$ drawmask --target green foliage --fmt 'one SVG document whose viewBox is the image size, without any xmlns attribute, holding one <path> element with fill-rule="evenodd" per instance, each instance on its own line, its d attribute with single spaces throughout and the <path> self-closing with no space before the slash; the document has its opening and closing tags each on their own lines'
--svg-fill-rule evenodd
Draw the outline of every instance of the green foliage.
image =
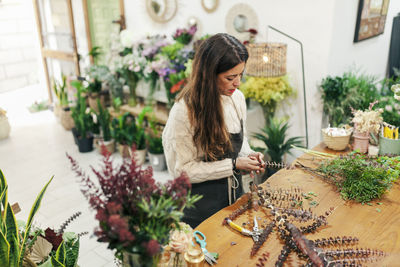
<svg viewBox="0 0 400 267">
<path fill-rule="evenodd" d="M 149 122 L 150 133 L 146 134 L 147 144 L 148 151 L 153 154 L 163 154 L 164 152 L 162 143 L 162 139 L 156 127 L 156 122 L 153 113 L 153 116 L 148 116 L 150 117 Z"/>
<path fill-rule="evenodd" d="M 302 137 L 292 137 L 287 139 L 288 122 L 272 118 L 273 119 L 268 120 L 266 126 L 262 130 L 262 134 L 257 133 L 252 136 L 264 142 L 268 149 L 256 148 L 256 150 L 264 153 L 269 155 L 272 161 L 278 162 L 282 162 L 283 157 L 285 153 L 291 154 L 292 146 L 302 146 Z"/>
<path fill-rule="evenodd" d="M 381 197 L 391 186 L 393 182 L 397 180 L 400 174 L 400 157 L 392 158 L 384 156 L 376 159 L 368 157 L 362 154 L 352 153 L 344 157 L 343 156 L 323 162 L 318 168 L 317 171 L 323 174 L 325 178 L 334 183 L 338 188 L 343 198 L 347 200 L 353 200 L 364 203 Z"/>
<path fill-rule="evenodd" d="M 26 248 L 32 225 L 33 219 L 39 208 L 44 195 L 53 177 L 48 181 L 37 197 L 32 207 L 22 235 L 19 234 L 17 220 L 16 222 L 15 216 L 9 203 L 7 197 L 8 188 L 6 180 L 1 170 L 0 171 L 0 201 L 1 199 L 0 210 L 0 266 L 18 267 L 22 267 Z"/>
<path fill-rule="evenodd" d="M 100 93 L 102 88 L 102 82 L 99 80 L 95 78 L 90 81 L 89 81 L 87 86 L 86 88 L 86 92 L 91 93 Z"/>
<path fill-rule="evenodd" d="M 71 107 L 72 113 L 71 115 L 74 121 L 75 125 L 75 127 L 81 139 L 82 138 L 86 138 L 92 133 L 94 126 L 93 120 L 91 115 L 90 108 L 89 110 L 86 103 L 86 99 L 82 96 L 83 88 L 83 84 L 79 81 L 74 81 L 70 83 L 73 86 L 77 89 L 77 101 L 75 107 Z"/>
<path fill-rule="evenodd" d="M 89 56 L 92 56 L 94 62 L 97 62 L 100 55 L 103 53 L 101 47 L 97 46 L 95 46 L 88 52 Z"/>
<path fill-rule="evenodd" d="M 75 238 L 75 239 L 66 242 L 65 240 L 60 244 L 55 254 L 51 258 L 51 263 L 53 267 L 76 267 L 77 265 L 78 258 L 79 254 L 79 238 Z"/>
<path fill-rule="evenodd" d="M 116 142 L 122 144 L 131 146 L 134 144 L 136 145 L 136 149 L 141 150 L 146 148 L 145 129 L 145 123 L 144 118 L 145 120 L 146 113 L 151 112 L 151 107 L 146 106 L 141 112 L 135 120 L 134 116 L 127 112 L 118 118 L 114 118 L 112 121 L 112 135 Z"/>
<path fill-rule="evenodd" d="M 324 112 L 328 117 L 329 124 L 333 127 L 337 127 L 343 124 L 349 123 L 352 117 L 351 108 L 352 107 L 356 110 L 364 110 L 369 107 L 369 103 L 373 102 L 379 98 L 379 93 L 377 87 L 376 77 L 364 75 L 360 75 L 355 72 L 346 72 L 341 76 L 331 77 L 329 76 L 322 80 L 320 87 L 321 95 L 323 102 L 323 108 Z"/>
<path fill-rule="evenodd" d="M 69 103 L 68 98 L 68 94 L 66 88 L 66 76 L 64 75 L 62 75 L 62 82 L 58 82 L 57 80 L 53 79 L 53 90 L 58 100 L 59 105 L 62 107 L 67 107 Z"/>
<path fill-rule="evenodd" d="M 171 60 L 175 60 L 178 55 L 179 50 L 183 49 L 184 45 L 178 42 L 176 42 L 176 43 L 162 47 L 161 49 L 161 53 L 168 57 Z"/>
<path fill-rule="evenodd" d="M 387 78 L 381 81 L 381 86 L 380 93 L 382 97 L 379 100 L 376 106 L 378 108 L 383 108 L 384 112 L 382 114 L 383 120 L 387 123 L 398 126 L 400 125 L 400 105 L 399 101 L 394 98 L 392 89 L 390 88 L 394 85 L 400 83 L 400 77 L 396 78 L 398 79 L 392 78 Z"/>
<path fill-rule="evenodd" d="M 115 97 L 117 98 L 113 98 L 112 103 L 115 111 L 118 112 L 120 111 L 120 108 L 122 104 L 122 101 L 120 97 Z"/>
<path fill-rule="evenodd" d="M 98 111 L 97 115 L 97 119 L 101 129 L 101 134 L 105 142 L 106 141 L 110 141 L 112 136 L 111 133 L 111 118 L 110 114 L 107 109 L 102 106 L 99 99 L 97 99 Z"/>
<path fill-rule="evenodd" d="M 130 146 L 133 144 L 134 140 L 133 134 L 135 130 L 135 119 L 133 115 L 132 115 L 128 112 L 127 112 L 117 118 L 114 118 L 111 123 L 112 127 L 112 136 L 117 143 Z"/>
<path fill-rule="evenodd" d="M 267 119 L 272 118 L 275 112 L 277 104 L 282 101 L 289 96 L 294 94 L 294 90 L 289 84 L 287 76 L 275 77 L 253 77 L 247 76 L 245 81 L 240 85 L 240 89 L 247 98 L 253 99 L 259 103 L 260 103 L 263 108 L 265 117 Z"/>
</svg>

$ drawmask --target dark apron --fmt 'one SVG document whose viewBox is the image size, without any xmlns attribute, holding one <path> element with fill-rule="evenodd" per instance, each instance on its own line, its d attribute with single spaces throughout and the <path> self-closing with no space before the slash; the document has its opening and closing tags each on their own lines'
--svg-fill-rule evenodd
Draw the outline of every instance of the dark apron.
<svg viewBox="0 0 400 267">
<path fill-rule="evenodd" d="M 190 225 L 193 229 L 199 225 L 203 221 L 215 213 L 229 205 L 228 181 L 229 177 L 225 177 L 217 180 L 204 181 L 206 182 L 192 184 L 192 188 L 191 193 L 192 195 L 196 194 L 204 196 L 199 201 L 195 203 L 195 207 L 188 209 L 189 208 L 184 209 L 184 216 L 182 221 Z M 241 129 L 240 133 L 230 134 L 230 140 L 232 145 L 233 151 L 226 153 L 220 159 L 237 157 L 241 149 L 243 142 L 243 121 L 240 119 Z M 241 175 L 235 175 L 240 185 L 235 189 L 230 188 L 233 196 L 233 190 L 235 190 L 236 198 L 239 198 L 242 194 L 242 182 Z"/>
</svg>

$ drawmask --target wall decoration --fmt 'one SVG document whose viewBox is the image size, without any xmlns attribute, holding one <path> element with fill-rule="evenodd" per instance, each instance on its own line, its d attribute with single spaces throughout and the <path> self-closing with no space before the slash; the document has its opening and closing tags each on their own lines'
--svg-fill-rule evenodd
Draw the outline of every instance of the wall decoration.
<svg viewBox="0 0 400 267">
<path fill-rule="evenodd" d="M 249 35 L 248 29 L 258 29 L 258 20 L 256 12 L 247 4 L 241 3 L 233 6 L 228 12 L 226 18 L 225 25 L 227 32 L 242 41 L 248 39 Z"/>
<path fill-rule="evenodd" d="M 219 3 L 219 0 L 201 0 L 201 3 L 203 8 L 206 12 L 210 13 L 214 12 L 217 8 Z"/>
<path fill-rule="evenodd" d="M 359 3 L 355 34 L 354 38 L 354 42 L 358 42 L 379 35 L 383 33 L 387 15 L 389 3 L 390 0 L 360 0 Z"/>
<path fill-rule="evenodd" d="M 171 20 L 176 14 L 178 7 L 178 5 L 177 0 L 146 0 L 146 6 L 147 12 L 152 19 L 156 22 L 161 23 L 165 23 Z"/>
</svg>

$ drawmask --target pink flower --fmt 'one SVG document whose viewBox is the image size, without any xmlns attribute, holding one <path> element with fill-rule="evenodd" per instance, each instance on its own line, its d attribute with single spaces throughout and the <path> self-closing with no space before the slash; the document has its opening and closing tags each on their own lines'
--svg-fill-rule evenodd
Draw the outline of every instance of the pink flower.
<svg viewBox="0 0 400 267">
<path fill-rule="evenodd" d="M 184 253 L 188 247 L 190 243 L 192 235 L 178 230 L 174 230 L 171 235 L 169 245 L 174 252 L 179 253 Z"/>
<path fill-rule="evenodd" d="M 149 256 L 153 256 L 160 252 L 161 245 L 160 247 L 160 245 L 156 240 L 152 239 L 146 245 L 145 243 L 146 250 Z"/>
</svg>

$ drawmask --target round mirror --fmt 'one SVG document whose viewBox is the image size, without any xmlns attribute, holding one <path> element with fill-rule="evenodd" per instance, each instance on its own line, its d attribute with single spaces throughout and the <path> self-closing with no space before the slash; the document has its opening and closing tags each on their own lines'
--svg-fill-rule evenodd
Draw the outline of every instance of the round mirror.
<svg viewBox="0 0 400 267">
<path fill-rule="evenodd" d="M 160 23 L 164 23 L 170 21 L 175 15 L 177 11 L 177 0 L 146 0 L 146 6 L 147 12 L 151 18 L 155 21 Z"/>
<path fill-rule="evenodd" d="M 218 6 L 219 0 L 202 0 L 202 5 L 206 12 L 210 13 L 214 12 L 217 8 Z"/>
<path fill-rule="evenodd" d="M 239 32 L 239 33 L 248 30 L 248 20 L 246 16 L 242 14 L 240 14 L 235 17 L 233 22 L 235 30 Z"/>
<path fill-rule="evenodd" d="M 227 33 L 232 35 L 242 41 L 249 39 L 249 34 L 248 30 L 252 28 L 253 29 L 258 29 L 258 21 L 256 12 L 252 8 L 252 7 L 247 4 L 240 3 L 233 6 L 228 12 L 225 21 L 225 25 Z"/>
<path fill-rule="evenodd" d="M 153 13 L 158 16 L 162 16 L 164 13 L 166 9 L 166 4 L 165 0 L 151 0 L 151 8 Z"/>
</svg>

